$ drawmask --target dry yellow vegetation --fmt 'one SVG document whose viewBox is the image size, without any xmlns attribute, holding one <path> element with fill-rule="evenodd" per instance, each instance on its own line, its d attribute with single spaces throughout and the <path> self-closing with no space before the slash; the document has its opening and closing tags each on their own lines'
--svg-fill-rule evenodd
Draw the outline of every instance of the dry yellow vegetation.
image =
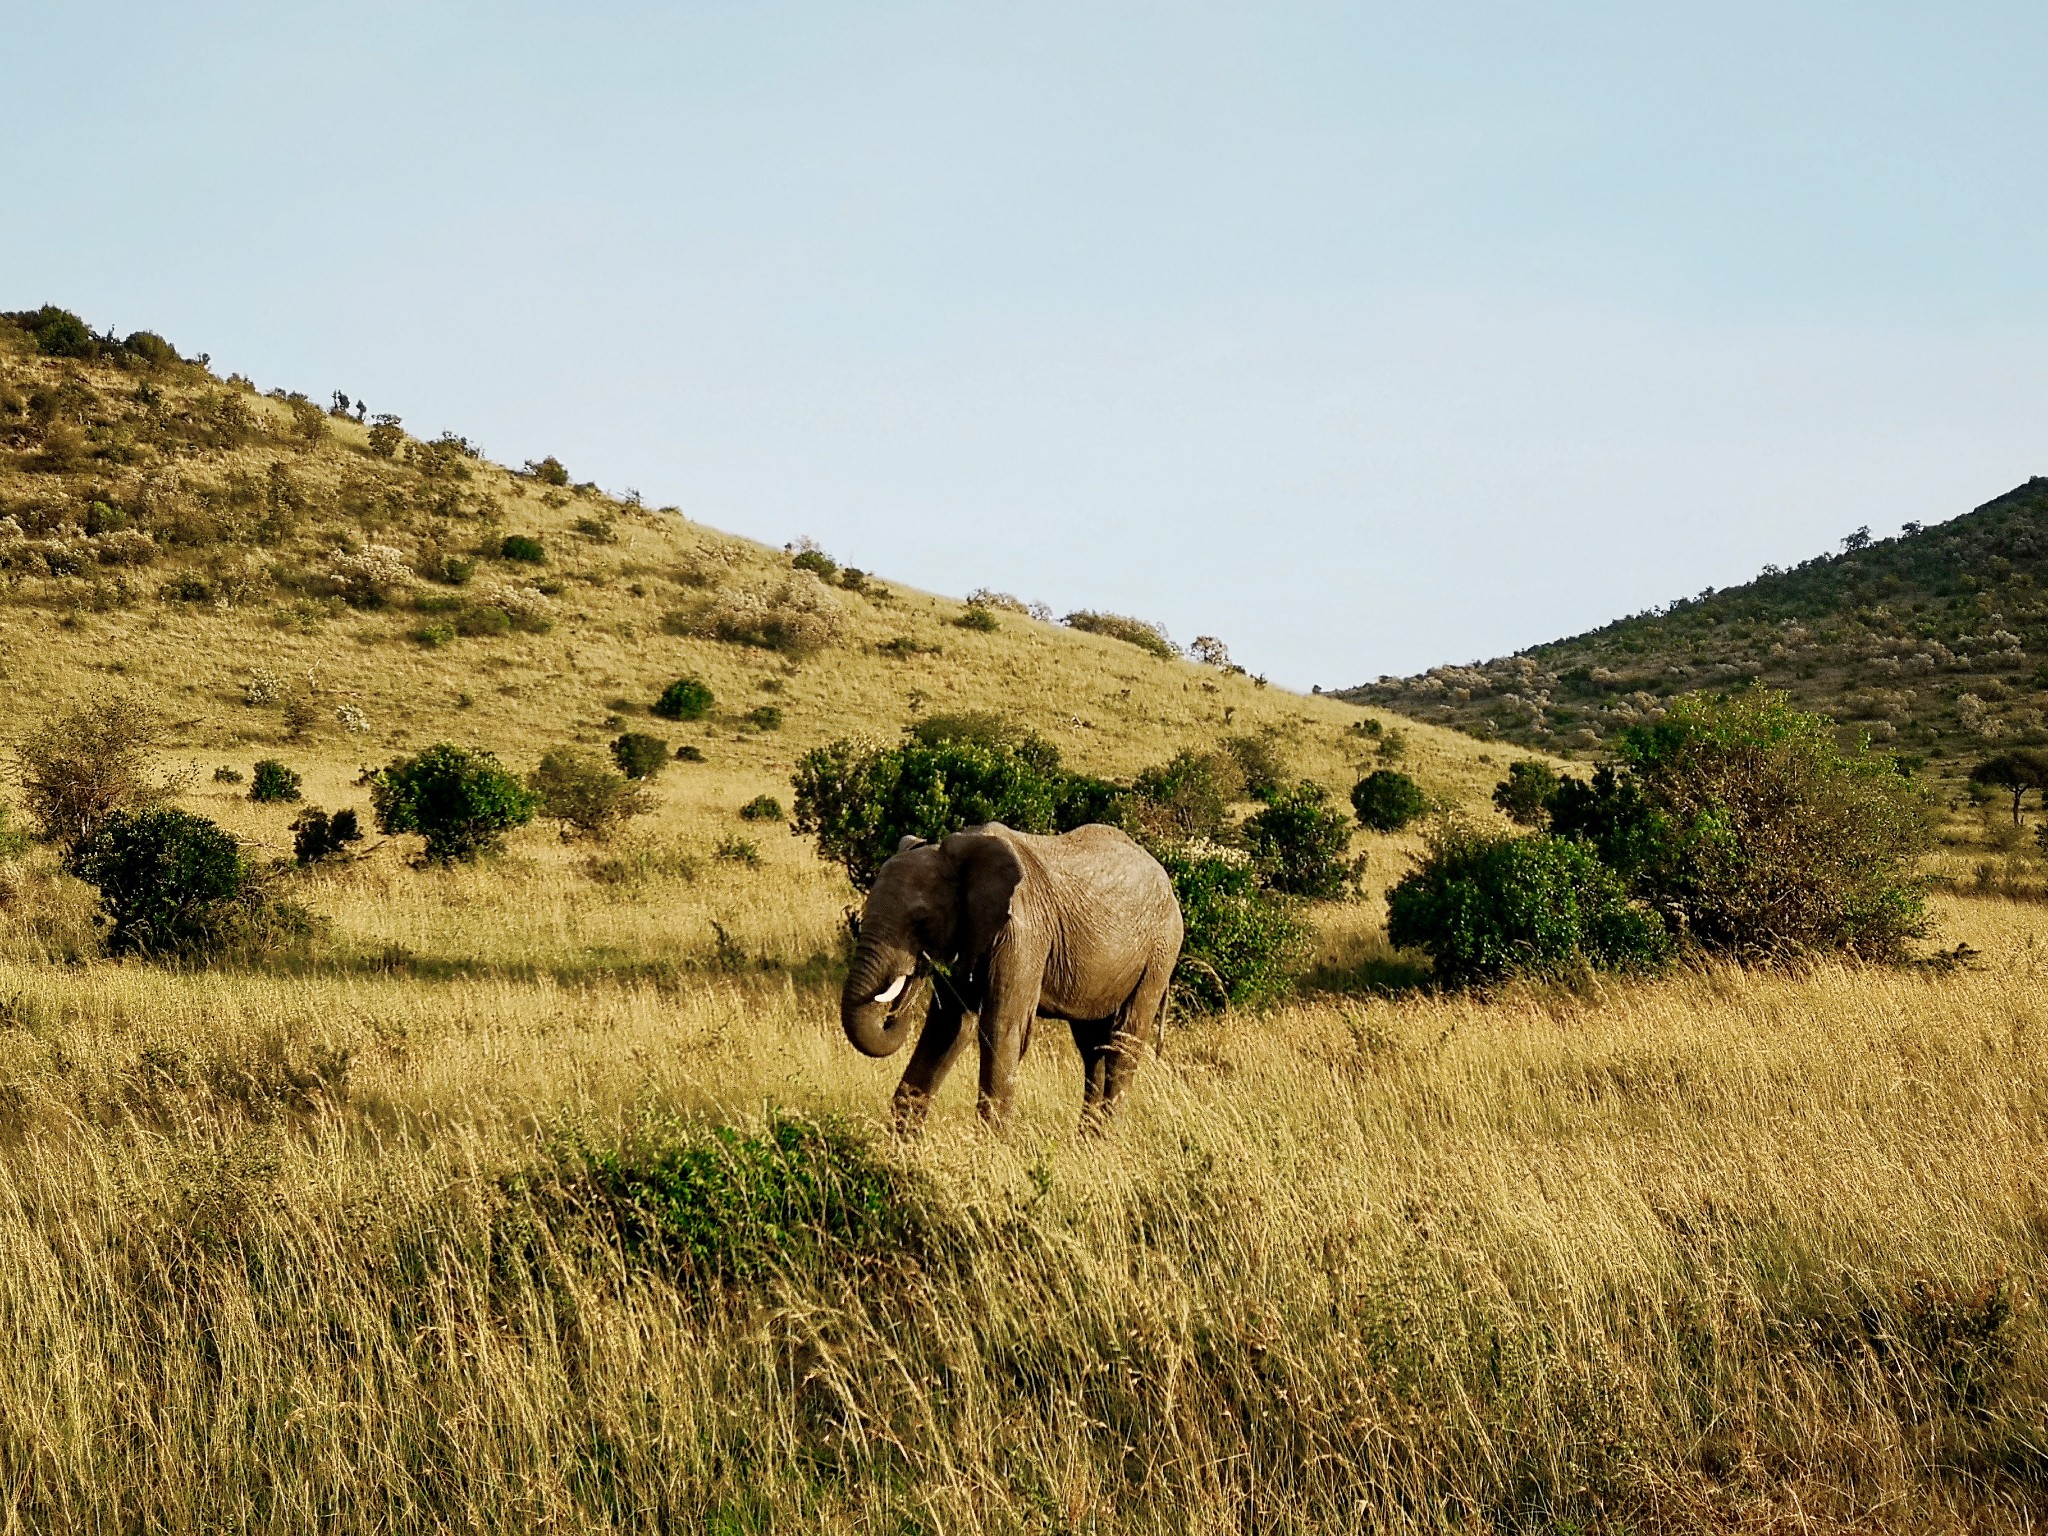
<svg viewBox="0 0 2048 1536">
<path fill-rule="evenodd" d="M 1074 1139 L 1077 1063 L 1052 1036 L 1030 1056 L 1011 1134 L 985 1135 L 957 1078 L 920 1143 L 891 1145 L 879 1128 L 896 1065 L 860 1059 L 838 1034 L 832 982 L 851 888 L 782 827 L 736 818 L 812 745 L 945 709 L 1000 709 L 1056 741 L 1072 767 L 1119 777 L 1225 733 L 1272 729 L 1294 768 L 1341 791 L 1378 757 L 1356 710 L 1004 613 L 992 634 L 957 627 L 958 602 L 833 591 L 839 637 L 805 658 L 664 632 L 664 616 L 707 592 L 773 589 L 788 555 L 589 493 L 551 492 L 472 460 L 455 515 L 380 502 L 353 532 L 342 509 L 349 476 L 400 477 L 349 423 L 294 446 L 287 404 L 246 395 L 274 438 L 199 455 L 0 474 L 0 504 L 157 478 L 166 497 L 287 466 L 308 490 L 301 528 L 275 545 L 164 546 L 148 582 L 247 559 L 284 568 L 215 603 L 91 593 L 103 575 L 20 577 L 0 604 L 0 657 L 12 726 L 95 686 L 135 689 L 176 722 L 167 767 L 197 764 L 180 801 L 281 855 L 292 807 L 253 805 L 211 769 L 277 755 L 304 773 L 310 804 L 362 806 L 358 769 L 442 738 L 488 746 L 522 770 L 548 747 L 643 728 L 705 751 L 654 780 L 657 810 L 602 846 L 527 827 L 496 861 L 418 871 L 399 842 L 291 879 L 328 931 L 299 967 L 184 971 L 97 958 L 87 894 L 36 848 L 0 862 L 0 1529 L 1010 1531 L 2039 1529 L 2048 1499 L 2048 1004 L 2048 906 L 1940 897 L 1942 937 L 1980 951 L 1974 968 L 1687 974 L 1652 983 L 1460 997 L 1306 994 L 1288 1007 L 1177 1023 L 1106 1140 Z M 649 1209 L 709 1125 L 757 1138 L 783 1114 L 846 1130 L 851 1177 L 916 1219 L 905 1242 L 817 1252 L 782 1228 L 739 1270 L 692 1259 L 683 1215 L 668 1246 L 635 1244 L 599 1174 L 606 1158 L 644 1173 Z M 418 644 L 406 602 L 364 611 L 291 589 L 343 542 L 475 548 L 508 531 L 544 541 L 552 629 Z M 1383 951 L 1379 895 L 1415 840 L 1359 835 L 1373 872 L 1368 900 L 1317 909 L 1328 972 L 1341 976 Z M 1506 762 L 1498 748 L 1410 724 L 1404 765 L 1444 801 L 1479 805 Z M 711 720 L 679 726 L 633 710 L 686 672 L 719 694 Z M 14 388 L 76 369 L 109 395 L 132 380 L 11 353 Z M 758 844 L 758 865 L 716 856 L 733 836 Z M 279 680 L 270 703 L 247 702 L 252 668 Z M 763 703 L 783 710 L 779 731 L 743 723 Z"/>
</svg>

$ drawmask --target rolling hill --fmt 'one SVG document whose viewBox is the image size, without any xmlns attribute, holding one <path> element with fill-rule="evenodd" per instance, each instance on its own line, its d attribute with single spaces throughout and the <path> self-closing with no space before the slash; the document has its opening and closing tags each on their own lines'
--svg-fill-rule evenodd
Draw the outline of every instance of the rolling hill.
<svg viewBox="0 0 2048 1536">
<path fill-rule="evenodd" d="M 1470 734 L 1566 754 L 1592 754 L 1624 727 L 1655 716 L 1672 695 L 1694 690 L 1726 691 L 1760 681 L 1902 753 L 1953 765 L 2004 744 L 2048 742 L 2048 480 L 2036 478 L 1951 521 L 1879 540 L 1855 533 L 1837 553 L 1819 555 L 1788 571 L 1769 568 L 1744 586 L 1714 591 L 1490 661 L 1438 667 L 1413 677 L 1386 677 L 1336 695 Z"/>
</svg>

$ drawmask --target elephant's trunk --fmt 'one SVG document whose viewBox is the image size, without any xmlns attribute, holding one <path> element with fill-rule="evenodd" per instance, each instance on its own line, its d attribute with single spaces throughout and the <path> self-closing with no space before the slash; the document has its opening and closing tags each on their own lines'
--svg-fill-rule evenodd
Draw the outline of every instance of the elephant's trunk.
<svg viewBox="0 0 2048 1536">
<path fill-rule="evenodd" d="M 865 1055 L 878 1058 L 891 1055 L 901 1048 L 912 1032 L 912 1010 L 904 1006 L 909 990 L 909 966 L 882 948 L 864 948 L 857 954 L 842 995 L 842 1026 L 850 1042 Z"/>
</svg>

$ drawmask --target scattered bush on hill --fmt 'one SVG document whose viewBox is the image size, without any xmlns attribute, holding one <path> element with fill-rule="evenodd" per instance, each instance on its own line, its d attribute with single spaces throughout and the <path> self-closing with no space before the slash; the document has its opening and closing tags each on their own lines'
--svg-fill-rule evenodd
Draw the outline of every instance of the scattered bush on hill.
<svg viewBox="0 0 2048 1536">
<path fill-rule="evenodd" d="M 738 814 L 742 820 L 762 822 L 781 822 L 784 818 L 784 810 L 777 798 L 762 794 L 747 802 L 739 808 Z"/>
<path fill-rule="evenodd" d="M 994 633 L 1000 629 L 1000 622 L 995 613 L 987 607 L 970 603 L 964 607 L 962 612 L 949 622 L 956 627 L 979 633 Z"/>
<path fill-rule="evenodd" d="M 546 562 L 546 551 L 540 539 L 527 535 L 512 534 L 504 537 L 500 545 L 499 554 L 504 559 L 516 562 L 537 564 Z"/>
<path fill-rule="evenodd" d="M 395 459 L 404 441 L 401 417 L 388 413 L 381 413 L 374 417 L 368 432 L 368 440 L 371 453 L 377 457 L 388 460 Z"/>
<path fill-rule="evenodd" d="M 1123 615 L 1083 610 L 1067 614 L 1063 622 L 1067 627 L 1124 641 L 1163 659 L 1175 659 L 1180 651 L 1169 638 L 1162 625 Z"/>
<path fill-rule="evenodd" d="M 299 867 L 307 867 L 341 855 L 352 844 L 360 841 L 363 836 L 356 811 L 348 807 L 330 814 L 317 808 L 308 808 L 291 823 L 294 839 L 294 858 Z"/>
<path fill-rule="evenodd" d="M 1492 804 L 1518 826 L 1541 827 L 1548 821 L 1548 806 L 1559 785 L 1559 775 L 1547 765 L 1537 760 L 1522 760 L 1510 763 L 1507 778 L 1496 785 L 1492 795 Z"/>
<path fill-rule="evenodd" d="M 250 783 L 249 800 L 260 803 L 283 803 L 296 802 L 302 798 L 302 776 L 277 759 L 265 759 L 255 763 Z"/>
<path fill-rule="evenodd" d="M 1420 818 L 1427 810 L 1427 799 L 1420 787 L 1412 778 L 1396 770 L 1380 769 L 1368 775 L 1354 786 L 1350 799 L 1359 822 L 1369 829 L 1385 833 L 1398 832 Z"/>
<path fill-rule="evenodd" d="M 379 829 L 387 834 L 417 833 L 426 840 L 424 855 L 426 862 L 470 861 L 502 848 L 505 833 L 533 819 L 540 798 L 523 786 L 487 749 L 460 747 L 443 742 L 411 757 L 400 757 L 368 776 Z"/>
<path fill-rule="evenodd" d="M 12 317 L 30 336 L 39 351 L 45 356 L 88 359 L 98 356 L 100 347 L 89 326 L 76 313 L 51 305 L 45 305 L 38 310 Z"/>
<path fill-rule="evenodd" d="M 1352 819 L 1329 804 L 1328 792 L 1319 784 L 1304 780 L 1292 788 L 1273 792 L 1265 808 L 1245 819 L 1241 832 L 1262 886 L 1288 895 L 1323 900 L 1343 899 L 1353 894 L 1363 867 L 1348 858 Z"/>
<path fill-rule="evenodd" d="M 610 743 L 610 753 L 620 772 L 629 780 L 646 780 L 658 775 L 669 761 L 669 743 L 664 739 L 642 732 L 625 732 Z"/>
<path fill-rule="evenodd" d="M 746 724 L 756 730 L 765 732 L 779 730 L 783 723 L 783 712 L 779 706 L 772 704 L 763 704 L 751 710 L 743 717 Z"/>
<path fill-rule="evenodd" d="M 1670 937 L 1656 915 L 1631 900 L 1625 883 L 1586 843 L 1546 834 L 1524 836 L 1492 834 L 1449 819 L 1431 832 L 1428 849 L 1418 867 L 1398 882 L 1388 895 L 1388 936 L 1397 947 L 1422 949 L 1430 955 L 1437 978 L 1450 986 L 1488 982 L 1519 974 L 1556 977 L 1581 968 L 1646 972 L 1664 963 L 1672 949 Z"/>
<path fill-rule="evenodd" d="M 68 848 L 83 844 L 113 813 L 147 811 L 175 789 L 176 781 L 155 777 L 150 764 L 163 732 L 162 718 L 132 695 L 100 694 L 67 711 L 50 714 L 26 734 L 14 752 L 24 808 L 35 819 L 40 837 Z"/>
<path fill-rule="evenodd" d="M 841 601 L 809 570 L 794 570 L 776 587 L 725 587 L 694 598 L 689 605 L 664 616 L 664 627 L 678 633 L 781 652 L 794 656 L 808 655 L 837 641 L 846 621 Z"/>
<path fill-rule="evenodd" d="M 203 960 L 231 953 L 260 953 L 308 933 L 311 923 L 299 909 L 269 900 L 234 838 L 208 819 L 172 808 L 160 808 L 134 813 L 116 811 L 66 857 L 69 871 L 99 892 L 110 953 Z"/>
<path fill-rule="evenodd" d="M 1845 953 L 1864 959 L 1895 961 L 1924 929 L 1924 892 L 1912 864 L 1929 839 L 1925 798 L 1888 755 L 1840 747 L 1830 721 L 1792 709 L 1787 694 L 1756 688 L 1732 697 L 1681 696 L 1661 721 L 1622 733 L 1618 765 L 1589 784 L 1567 780 L 1549 802 L 1553 831 L 1583 838 L 1687 941 L 1745 962 L 1778 963 L 1810 954 Z"/>
<path fill-rule="evenodd" d="M 1313 934 L 1292 903 L 1263 891 L 1251 856 L 1244 851 L 1199 838 L 1151 849 L 1173 881 L 1185 928 L 1182 956 L 1174 977 L 1175 995 L 1184 1007 L 1207 1012 L 1227 1006 L 1254 1006 L 1283 996 L 1307 958 Z"/>
<path fill-rule="evenodd" d="M 645 791 L 607 766 L 594 753 L 576 748 L 557 748 L 545 753 L 526 781 L 535 797 L 539 814 L 561 823 L 563 836 L 578 835 L 601 841 L 609 837 L 624 820 L 652 809 Z"/>
<path fill-rule="evenodd" d="M 1288 764 L 1279 748 L 1277 730 L 1269 726 L 1255 734 L 1243 734 L 1226 737 L 1220 745 L 1236 765 L 1242 778 L 1242 791 L 1245 796 L 1258 800 L 1268 800 L 1282 790 L 1289 776 Z"/>
<path fill-rule="evenodd" d="M 540 484 L 551 487 L 564 488 L 571 484 L 569 472 L 557 457 L 550 455 L 538 461 L 526 461 L 524 467 L 525 474 Z"/>
<path fill-rule="evenodd" d="M 651 708 L 654 714 L 674 721 L 693 721 L 701 719 L 716 701 L 713 692 L 701 679 L 691 676 L 678 679 L 668 684 Z"/>
<path fill-rule="evenodd" d="M 837 563 L 811 540 L 805 538 L 788 547 L 792 554 L 791 565 L 793 569 L 806 571 L 827 582 L 832 581 L 840 569 Z"/>
<path fill-rule="evenodd" d="M 1166 763 L 1142 771 L 1133 782 L 1128 818 L 1147 844 L 1199 838 L 1219 840 L 1228 836 L 1228 806 L 1244 792 L 1243 774 L 1235 759 L 1227 754 L 1183 749 Z"/>
<path fill-rule="evenodd" d="M 706 758 L 701 748 L 693 744 L 686 744 L 676 747 L 674 755 L 675 759 L 679 761 L 698 763 L 706 762 Z"/>
</svg>

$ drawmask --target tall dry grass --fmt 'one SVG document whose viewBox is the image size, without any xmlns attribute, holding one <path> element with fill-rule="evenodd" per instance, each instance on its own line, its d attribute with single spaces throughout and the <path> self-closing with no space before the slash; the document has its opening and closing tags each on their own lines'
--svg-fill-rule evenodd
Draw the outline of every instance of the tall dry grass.
<svg viewBox="0 0 2048 1536">
<path fill-rule="evenodd" d="M 2048 1491 L 2048 1333 L 2040 1311 L 2048 1235 L 2048 1043 L 2038 909 L 1951 901 L 1942 916 L 1986 958 L 1948 975 L 1825 969 L 1797 978 L 1717 972 L 1596 993 L 1320 1002 L 1177 1028 L 1107 1141 L 1077 1142 L 1078 1069 L 1049 1030 L 1032 1054 L 1015 1132 L 987 1138 L 956 1082 L 923 1143 L 891 1149 L 875 1127 L 893 1065 L 860 1060 L 839 1040 L 826 991 L 780 975 L 586 979 L 169 973 L 133 965 L 0 964 L 0 1502 L 6 1529 L 707 1529 L 712 1530 L 2033 1529 Z M 639 1146 L 693 1120 L 757 1127 L 768 1105 L 863 1126 L 925 1231 L 914 1252 L 785 1265 L 721 1287 L 622 1246 L 562 1148 Z"/>
</svg>

